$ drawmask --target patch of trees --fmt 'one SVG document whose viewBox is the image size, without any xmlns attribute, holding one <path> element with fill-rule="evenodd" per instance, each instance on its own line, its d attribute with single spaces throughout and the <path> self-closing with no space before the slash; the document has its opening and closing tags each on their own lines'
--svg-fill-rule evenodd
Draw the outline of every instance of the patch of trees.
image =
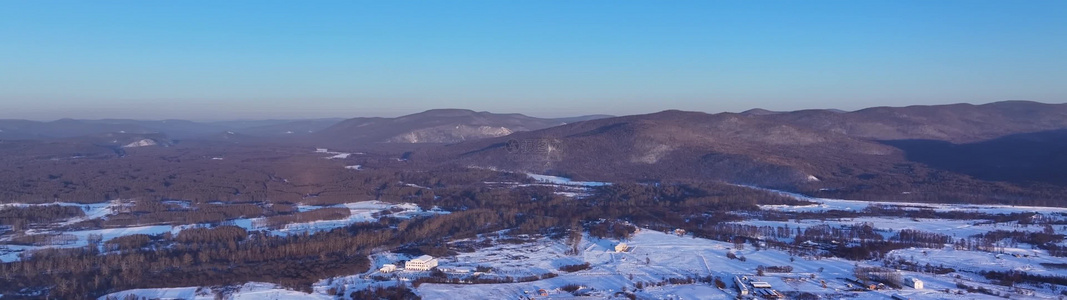
<svg viewBox="0 0 1067 300">
<path fill-rule="evenodd" d="M 635 289 L 643 289 L 651 287 L 656 287 L 668 285 L 674 285 L 691 284 L 700 283 L 711 284 L 718 278 L 708 275 L 710 276 L 699 276 L 677 277 L 672 277 L 657 281 L 639 281 L 635 283 Z"/>
<path fill-rule="evenodd" d="M 913 247 L 914 245 L 910 243 L 897 242 L 891 241 L 864 241 L 854 245 L 841 244 L 837 247 L 831 249 L 830 252 L 835 256 L 851 260 L 864 260 L 884 258 L 887 253 L 891 251 Z"/>
<path fill-rule="evenodd" d="M 570 293 L 572 293 L 582 288 L 582 286 L 575 284 L 567 284 L 559 288 L 563 291 Z"/>
<path fill-rule="evenodd" d="M 582 264 L 566 265 L 559 267 L 559 270 L 565 272 L 576 272 L 584 270 L 590 269 L 590 263 L 587 262 Z"/>
<path fill-rule="evenodd" d="M 616 240 L 627 239 L 635 233 L 637 229 L 635 226 L 617 221 L 604 221 L 588 226 L 588 231 L 591 236 L 604 239 L 614 239 Z"/>
<path fill-rule="evenodd" d="M 172 238 L 174 242 L 185 244 L 199 244 L 204 245 L 228 243 L 238 243 L 245 240 L 249 237 L 249 233 L 243 228 L 235 226 L 220 226 L 211 228 L 192 228 L 183 230 L 176 236 Z"/>
<path fill-rule="evenodd" d="M 413 291 L 405 286 L 400 286 L 396 287 L 374 287 L 354 292 L 349 295 L 352 299 L 377 300 L 419 300 L 422 298 Z"/>
<path fill-rule="evenodd" d="M 39 234 L 23 235 L 21 234 L 13 236 L 8 243 L 14 245 L 37 246 L 68 245 L 77 241 L 77 237 L 71 234 L 61 234 L 57 233 L 55 234 Z"/>
<path fill-rule="evenodd" d="M 1006 246 L 1000 242 L 1006 240 L 1009 245 L 1014 247 L 1021 243 L 1031 244 L 1038 248 L 1044 249 L 1048 251 L 1050 255 L 1060 257 L 1067 257 L 1067 247 L 1063 247 L 1058 244 L 1064 240 L 1065 235 L 1061 234 L 1057 234 L 1051 226 L 1046 224 L 1043 232 L 1015 231 L 1008 231 L 1000 230 L 988 232 L 973 236 L 968 239 L 960 239 L 953 245 L 958 249 L 962 249 L 992 252 L 997 252 L 999 248 Z"/>
<path fill-rule="evenodd" d="M 274 229 L 278 229 L 283 227 L 288 224 L 308 222 L 324 220 L 337 220 L 349 217 L 351 211 L 345 207 L 328 207 L 282 215 L 277 215 L 254 221 L 252 226 Z"/>
<path fill-rule="evenodd" d="M 105 249 L 108 251 L 125 251 L 141 249 L 148 246 L 152 241 L 154 237 L 144 234 L 134 234 L 114 238 L 104 243 Z"/>
<path fill-rule="evenodd" d="M 22 231 L 26 229 L 32 224 L 48 224 L 72 218 L 85 216 L 83 209 L 79 206 L 53 205 L 30 205 L 26 206 L 12 206 L 0 208 L 0 225 L 7 225 L 12 226 L 12 231 Z"/>
<path fill-rule="evenodd" d="M 1000 293 L 981 286 L 971 286 L 966 284 L 962 281 L 956 281 L 956 287 L 962 290 L 964 290 L 970 293 L 979 293 L 998 297 L 1001 296 Z"/>
<path fill-rule="evenodd" d="M 770 273 L 790 273 L 794 270 L 792 266 L 769 266 L 765 267 L 761 265 L 760 265 L 758 266 L 757 267 L 757 272 L 761 273 L 765 272 Z"/>
<path fill-rule="evenodd" d="M 930 168 L 923 164 L 907 162 L 909 163 L 895 163 L 891 166 L 878 170 L 870 170 L 871 174 L 864 174 L 864 171 L 843 167 L 834 167 L 815 174 L 835 174 L 835 176 L 820 177 L 821 181 L 798 186 L 794 191 L 816 197 L 838 199 L 853 199 L 857 200 L 924 203 L 997 204 L 1020 206 L 1038 206 L 1061 207 L 1067 206 L 1067 189 L 1061 184 L 1054 184 L 1034 182 L 1024 182 L 1011 183 L 1000 181 L 987 181 L 963 174 Z M 827 167 L 838 165 L 831 163 Z M 849 165 L 856 165 L 851 160 Z"/>
<path fill-rule="evenodd" d="M 942 275 L 951 273 L 956 271 L 955 269 L 941 265 L 934 266 L 928 263 L 921 265 L 913 261 L 898 257 L 894 259 L 891 258 L 883 260 L 883 265 L 888 268 L 916 272 L 928 273 Z"/>
<path fill-rule="evenodd" d="M 919 219 L 964 220 L 985 220 L 990 223 L 1018 222 L 1025 225 L 1036 224 L 1046 224 L 1057 221 L 1054 219 L 1042 218 L 1040 214 L 1034 213 L 1022 213 L 996 214 L 957 210 L 939 211 L 927 208 L 911 208 L 906 206 L 892 205 L 881 205 L 873 204 L 860 211 L 831 210 L 827 211 L 801 211 L 795 212 L 773 211 L 763 211 L 753 214 L 763 220 L 786 221 L 795 219 L 804 220 L 818 220 L 843 219 L 865 217 L 885 217 Z"/>
<path fill-rule="evenodd" d="M 926 232 L 909 229 L 903 229 L 898 232 L 896 236 L 892 237 L 891 240 L 917 244 L 924 248 L 939 248 L 952 243 L 952 237 L 942 234 Z"/>
<path fill-rule="evenodd" d="M 855 266 L 853 275 L 857 278 L 856 279 L 865 284 L 869 284 L 871 282 L 875 282 L 882 283 L 890 287 L 898 289 L 902 288 L 903 282 L 903 277 L 897 270 L 881 267 L 863 267 Z"/>
<path fill-rule="evenodd" d="M 280 206 L 269 206 L 250 203 L 234 203 L 230 204 L 218 203 L 202 203 L 192 204 L 187 208 L 176 208 L 170 205 L 163 204 L 160 200 L 140 199 L 132 202 L 133 206 L 123 206 L 118 208 L 116 212 L 105 219 L 86 220 L 70 226 L 66 229 L 79 229 L 77 230 L 167 224 L 177 225 L 184 224 L 217 224 L 234 219 L 266 216 L 290 212 L 277 210 L 292 207 Z"/>
<path fill-rule="evenodd" d="M 414 280 L 412 285 L 416 288 L 422 284 L 427 283 L 462 284 L 493 284 L 530 282 L 558 277 L 558 274 L 549 272 L 544 274 L 523 276 L 519 277 L 507 276 L 498 277 L 492 276 L 480 276 L 478 275 L 466 277 L 451 277 L 442 272 L 434 272 L 428 277 L 421 277 Z"/>
</svg>

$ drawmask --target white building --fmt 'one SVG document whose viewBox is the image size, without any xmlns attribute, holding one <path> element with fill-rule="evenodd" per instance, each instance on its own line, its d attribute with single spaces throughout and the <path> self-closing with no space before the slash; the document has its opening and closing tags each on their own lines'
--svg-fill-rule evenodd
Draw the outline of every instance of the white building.
<svg viewBox="0 0 1067 300">
<path fill-rule="evenodd" d="M 628 249 L 628 245 L 625 243 L 621 243 L 615 246 L 615 251 L 618 252 L 624 252 Z"/>
<path fill-rule="evenodd" d="M 408 261 L 405 265 L 405 270 L 426 271 L 438 266 L 438 260 L 428 255 L 424 255 Z"/>
<path fill-rule="evenodd" d="M 748 295 L 749 291 L 749 289 L 746 284 L 742 281 L 742 279 L 735 275 L 734 279 L 736 288 L 738 289 L 740 295 L 745 296 L 743 295 Z"/>
<path fill-rule="evenodd" d="M 764 289 L 768 289 L 772 288 L 772 285 L 767 282 L 756 282 L 754 281 L 749 283 L 755 288 Z"/>
<path fill-rule="evenodd" d="M 924 289 L 924 282 L 916 278 L 911 277 L 904 279 L 905 285 L 906 285 L 915 289 Z"/>
<path fill-rule="evenodd" d="M 380 272 L 384 273 L 388 273 L 396 271 L 397 267 L 396 265 L 392 264 L 385 264 L 380 268 Z"/>
</svg>

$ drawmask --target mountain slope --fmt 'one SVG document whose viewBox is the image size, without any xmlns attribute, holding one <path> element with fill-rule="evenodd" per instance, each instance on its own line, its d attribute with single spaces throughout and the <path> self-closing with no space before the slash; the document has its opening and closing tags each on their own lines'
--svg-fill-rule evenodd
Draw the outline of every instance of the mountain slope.
<svg viewBox="0 0 1067 300">
<path fill-rule="evenodd" d="M 943 145 L 962 145 L 969 159 L 986 160 L 993 156 L 1023 157 L 1005 152 L 1026 150 L 1003 146 L 1005 142 L 995 142 L 1001 150 L 982 152 L 974 149 L 984 147 L 983 142 L 1009 135 L 1053 131 L 1067 128 L 1067 105 L 1012 101 L 981 105 L 918 106 L 895 108 L 874 108 L 851 112 L 816 110 L 775 113 L 756 112 L 711 114 L 677 111 L 595 120 L 429 149 L 416 153 L 413 158 L 464 165 L 563 175 L 592 180 L 716 180 L 789 189 L 842 197 L 929 197 L 944 199 L 950 194 L 958 199 L 974 196 L 958 194 L 966 191 L 999 198 L 987 191 L 998 191 L 1006 194 L 1064 193 L 1063 182 L 1047 178 L 1060 173 L 1051 170 L 1067 169 L 1067 152 L 1055 142 L 1063 134 L 1034 134 L 1007 140 L 1046 145 L 1039 153 L 1047 157 L 1046 162 L 1038 172 L 1047 176 L 999 177 L 989 175 L 998 164 L 977 164 L 981 170 L 965 167 L 966 161 L 954 160 L 950 167 L 929 159 L 952 154 Z M 894 143 L 893 141 L 937 141 L 936 149 L 925 149 L 926 143 Z M 1014 173 L 1024 173 L 1029 169 L 1011 168 Z"/>
<path fill-rule="evenodd" d="M 519 114 L 498 114 L 459 109 L 437 109 L 395 118 L 355 118 L 346 120 L 312 135 L 317 139 L 325 143 L 336 144 L 399 143 L 453 143 L 508 135 L 515 132 L 535 130 L 561 125 L 570 122 L 577 122 L 604 117 L 599 115 L 570 118 L 550 119 L 535 118 Z"/>
</svg>

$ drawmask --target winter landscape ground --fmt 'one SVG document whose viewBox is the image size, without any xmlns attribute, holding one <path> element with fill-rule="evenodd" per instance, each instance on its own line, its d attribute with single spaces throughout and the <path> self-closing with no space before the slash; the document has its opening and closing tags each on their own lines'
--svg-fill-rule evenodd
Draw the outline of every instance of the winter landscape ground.
<svg viewBox="0 0 1067 300">
<path fill-rule="evenodd" d="M 1017 237 L 974 240 L 975 245 L 961 241 L 995 233 L 1046 234 L 1058 238 L 1050 243 L 1067 248 L 1062 236 L 1067 232 L 1067 208 L 990 205 L 919 204 L 822 199 L 774 191 L 806 202 L 798 205 L 761 205 L 758 210 L 775 213 L 767 216 L 756 211 L 739 214 L 740 219 L 715 225 L 733 227 L 739 233 L 728 241 L 716 240 L 669 228 L 640 228 L 621 239 L 598 237 L 586 233 L 578 237 L 553 238 L 544 234 L 514 234 L 506 230 L 482 233 L 472 237 L 446 241 L 454 253 L 437 258 L 440 263 L 434 271 L 405 270 L 402 263 L 417 256 L 412 253 L 384 251 L 369 253 L 370 267 L 367 271 L 319 279 L 310 290 L 300 291 L 265 282 L 220 286 L 198 286 L 124 290 L 102 295 L 99 299 L 252 299 L 352 299 L 354 291 L 396 287 L 408 288 L 424 299 L 528 299 L 615 298 L 661 299 L 728 299 L 754 297 L 756 289 L 751 282 L 766 282 L 777 296 L 794 299 L 888 299 L 894 296 L 910 299 L 965 299 L 988 298 L 1044 299 L 1061 297 L 1067 289 L 1060 283 L 1020 280 L 1006 284 L 999 278 L 988 276 L 989 272 L 1019 273 L 1050 278 L 1067 278 L 1064 256 L 1051 255 L 1045 244 L 1031 244 Z M 184 229 L 234 225 L 250 232 L 263 230 L 274 236 L 305 235 L 370 222 L 388 214 L 391 218 L 429 217 L 447 212 L 436 208 L 426 211 L 413 204 L 362 201 L 325 206 L 297 205 L 297 211 L 304 212 L 330 207 L 348 209 L 351 215 L 339 219 L 289 223 L 281 227 L 265 228 L 257 218 L 236 219 L 217 224 L 135 226 L 92 230 L 28 229 L 18 235 L 70 236 L 60 245 L 16 245 L 10 233 L 1 238 L 4 262 L 17 261 L 42 248 L 98 246 L 101 253 L 108 253 L 107 242 L 124 236 L 143 235 L 158 237 L 164 234 L 179 236 Z M 580 201 L 594 189 L 611 183 L 573 181 L 560 177 L 530 174 L 533 183 L 490 183 L 496 185 L 548 187 L 573 201 Z M 944 242 L 897 248 L 865 258 L 843 258 L 837 249 L 877 241 L 913 242 L 918 234 L 942 237 Z M 129 203 L 117 200 L 102 203 L 4 204 L 4 208 L 46 205 L 72 206 L 84 210 L 84 215 L 57 223 L 66 225 L 93 219 L 106 219 Z M 877 210 L 950 214 L 960 213 L 959 218 L 937 218 L 877 216 Z M 893 273 L 892 278 L 860 274 L 858 270 Z M 399 266 L 399 270 L 379 271 L 387 263 Z M 838 216 L 843 213 L 857 213 L 871 216 Z M 903 283 L 921 281 L 921 288 Z M 625 242 L 625 250 L 615 247 Z M 22 296 L 34 294 L 27 289 Z"/>
</svg>

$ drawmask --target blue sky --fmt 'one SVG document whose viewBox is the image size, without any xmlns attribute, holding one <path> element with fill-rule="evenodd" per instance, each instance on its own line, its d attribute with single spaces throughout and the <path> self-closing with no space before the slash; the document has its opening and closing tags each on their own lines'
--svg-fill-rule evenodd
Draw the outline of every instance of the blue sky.
<svg viewBox="0 0 1067 300">
<path fill-rule="evenodd" d="M 740 111 L 756 107 L 778 110 L 813 108 L 855 109 L 872 106 L 980 102 L 1018 99 L 1060 103 L 1067 101 L 1067 1 L 871 1 L 228 1 L 0 1 L 0 118 L 54 119 L 59 118 L 220 119 L 393 116 L 434 108 L 465 108 L 550 117 L 598 113 L 621 115 L 679 109 L 711 112 Z"/>
</svg>

